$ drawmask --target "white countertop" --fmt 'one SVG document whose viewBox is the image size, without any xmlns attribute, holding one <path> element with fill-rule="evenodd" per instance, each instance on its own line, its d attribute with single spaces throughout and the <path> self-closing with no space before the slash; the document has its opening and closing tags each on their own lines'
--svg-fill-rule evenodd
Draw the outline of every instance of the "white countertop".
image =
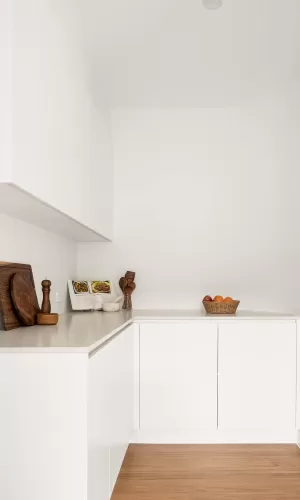
<svg viewBox="0 0 300 500">
<path fill-rule="evenodd" d="M 0 330 L 0 353 L 32 352 L 55 353 L 84 353 L 88 354 L 99 347 L 123 329 L 134 321 L 138 323 L 142 322 L 168 320 L 196 321 L 200 320 L 212 322 L 246 320 L 297 320 L 299 317 L 289 314 L 285 314 L 261 312 L 241 311 L 234 315 L 207 315 L 205 311 L 171 310 L 144 310 L 122 311 L 116 313 L 96 312 L 75 312 L 62 315 L 57 326 L 44 326 L 24 327 L 7 332 Z"/>
<path fill-rule="evenodd" d="M 293 314 L 281 313 L 277 313 L 258 311 L 248 311 L 240 310 L 234 315 L 222 315 L 218 314 L 212 315 L 207 314 L 203 308 L 199 310 L 133 310 L 133 316 L 135 321 L 162 320 L 193 320 L 220 321 L 250 320 L 295 320 L 299 318 Z"/>
</svg>

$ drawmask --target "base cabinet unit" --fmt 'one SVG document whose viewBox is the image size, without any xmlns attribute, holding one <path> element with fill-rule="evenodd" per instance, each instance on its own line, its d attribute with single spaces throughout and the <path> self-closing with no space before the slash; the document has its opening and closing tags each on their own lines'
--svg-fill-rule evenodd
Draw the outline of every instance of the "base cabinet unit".
<svg viewBox="0 0 300 500">
<path fill-rule="evenodd" d="M 297 369 L 296 365 L 297 341 L 296 323 L 280 321 L 274 322 L 264 321 L 258 322 L 237 322 L 223 323 L 219 325 L 218 378 L 218 423 L 220 432 L 229 431 L 234 435 L 245 439 L 261 435 L 262 439 L 273 441 L 287 441 L 295 439 L 296 432 L 296 387 Z"/>
<path fill-rule="evenodd" d="M 75 330 L 69 330 L 72 347 L 39 348 L 19 351 L 0 349 L 0 394 L 1 398 L 0 427 L 0 498 L 6 500 L 110 500 L 129 442 L 156 443 L 300 443 L 299 378 L 299 336 L 296 319 L 248 320 L 205 317 L 201 320 L 140 320 L 124 328 L 95 350 L 85 346 L 91 330 L 84 331 L 83 347 L 77 347 L 78 323 Z M 47 338 L 45 332 L 39 342 L 57 342 L 59 327 Z M 99 317 L 99 321 L 112 321 L 110 316 Z M 67 333 L 63 332 L 59 342 L 65 342 Z M 25 329 L 31 342 L 31 329 Z"/>
<path fill-rule="evenodd" d="M 179 443 L 183 442 L 198 443 L 222 442 L 253 443 L 257 442 L 264 443 L 297 442 L 297 332 L 296 321 L 288 320 L 258 320 L 242 321 L 219 318 L 214 321 L 186 322 L 156 322 L 140 324 L 140 377 L 139 382 L 140 404 L 138 442 Z"/>
<path fill-rule="evenodd" d="M 297 373 L 297 416 L 296 420 L 297 434 L 297 443 L 300 448 L 300 369 L 299 365 L 300 355 L 300 321 L 297 321 Z"/>
<path fill-rule="evenodd" d="M 132 325 L 89 358 L 88 366 L 88 500 L 108 500 L 112 493 L 128 446 L 132 439 L 134 431 L 134 336 L 135 326 Z"/>
<path fill-rule="evenodd" d="M 0 392 L 2 405 L 0 419 L 0 499 L 8 500 L 109 500 L 128 446 L 134 431 L 134 349 L 136 325 L 131 325 L 89 356 L 88 352 L 14 353 L 0 353 Z"/>
<path fill-rule="evenodd" d="M 87 490 L 86 393 L 87 386 L 86 381 L 87 355 L 73 353 L 46 354 L 40 353 L 0 353 L 0 394 L 1 398 L 0 427 L 0 498 L 4 500 L 87 500 Z"/>
<path fill-rule="evenodd" d="M 217 429 L 217 325 L 191 322 L 164 323 L 140 324 L 140 431 L 141 439 L 151 440 L 151 436 L 155 438 L 160 435 L 167 440 L 172 440 L 172 433 L 185 435 L 189 433 L 196 436 L 201 429 Z"/>
</svg>

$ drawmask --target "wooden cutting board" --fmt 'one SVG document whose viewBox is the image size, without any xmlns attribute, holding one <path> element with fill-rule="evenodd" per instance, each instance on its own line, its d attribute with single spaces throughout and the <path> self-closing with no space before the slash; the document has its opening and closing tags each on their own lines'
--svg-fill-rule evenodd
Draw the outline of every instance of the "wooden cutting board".
<svg viewBox="0 0 300 500">
<path fill-rule="evenodd" d="M 34 287 L 34 282 L 31 265 L 25 264 L 5 262 L 0 262 L 0 329 L 11 330 L 19 327 L 24 325 L 17 314 L 14 307 L 12 300 L 10 289 L 10 284 L 11 278 L 15 273 L 20 272 L 25 275 Z"/>
<path fill-rule="evenodd" d="M 11 277 L 10 284 L 10 288 L 13 305 L 16 312 L 21 321 L 27 326 L 32 326 L 36 324 L 37 319 L 37 315 L 40 311 L 35 289 L 31 281 L 26 274 L 21 272 L 17 272 Z"/>
</svg>

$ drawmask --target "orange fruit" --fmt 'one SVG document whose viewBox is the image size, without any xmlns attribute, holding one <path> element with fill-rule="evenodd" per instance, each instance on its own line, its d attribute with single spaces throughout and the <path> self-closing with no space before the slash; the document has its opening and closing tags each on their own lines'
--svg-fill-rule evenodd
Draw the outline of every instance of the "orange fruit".
<svg viewBox="0 0 300 500">
<path fill-rule="evenodd" d="M 223 297 L 221 296 L 215 296 L 214 301 L 215 302 L 223 302 Z"/>
<path fill-rule="evenodd" d="M 222 301 L 228 303 L 234 302 L 233 301 L 233 299 L 231 297 L 227 297 Z"/>
</svg>

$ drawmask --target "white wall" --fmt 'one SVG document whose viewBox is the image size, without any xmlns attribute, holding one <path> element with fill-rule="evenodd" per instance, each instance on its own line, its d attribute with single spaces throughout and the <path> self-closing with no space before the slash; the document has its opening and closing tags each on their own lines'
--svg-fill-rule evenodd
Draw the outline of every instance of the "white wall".
<svg viewBox="0 0 300 500">
<path fill-rule="evenodd" d="M 76 244 L 64 238 L 34 226 L 9 217 L 0 213 L 0 261 L 17 262 L 29 264 L 32 266 L 38 298 L 40 303 L 42 295 L 40 283 L 46 277 L 52 281 L 52 286 L 51 299 L 53 312 L 63 313 L 68 305 L 67 292 L 67 280 L 75 276 L 76 268 Z M 55 297 L 56 292 L 62 293 L 63 302 L 56 304 Z"/>
<path fill-rule="evenodd" d="M 11 0 L 1 0 L 0 5 L 0 181 L 8 181 L 11 176 L 12 159 L 11 155 L 12 147 L 12 122 L 11 118 L 12 108 L 12 64 L 11 66 L 12 44 L 11 29 L 12 17 Z"/>
<path fill-rule="evenodd" d="M 14 75 L 13 144 L 13 181 L 31 193 L 109 238 L 112 234 L 112 185 L 113 179 L 111 142 L 108 113 L 96 94 L 94 78 L 90 62 L 84 50 L 80 21 L 81 8 L 85 8 L 83 2 L 73 2 L 69 0 L 14 0 L 13 62 Z M 101 199 L 101 204 L 94 203 L 97 198 Z"/>
<path fill-rule="evenodd" d="M 118 110 L 113 116 L 115 154 L 115 239 L 113 244 L 80 244 L 78 252 L 78 272 L 81 278 L 119 277 L 128 269 L 136 271 L 137 288 L 133 301 L 135 307 L 196 308 L 204 294 L 230 295 L 242 301 L 242 308 L 289 311 L 299 310 L 299 261 L 300 239 L 298 235 L 298 217 L 300 206 L 298 199 L 299 165 L 299 98 L 292 87 L 270 97 L 263 97 L 235 108 L 201 109 Z"/>
</svg>

